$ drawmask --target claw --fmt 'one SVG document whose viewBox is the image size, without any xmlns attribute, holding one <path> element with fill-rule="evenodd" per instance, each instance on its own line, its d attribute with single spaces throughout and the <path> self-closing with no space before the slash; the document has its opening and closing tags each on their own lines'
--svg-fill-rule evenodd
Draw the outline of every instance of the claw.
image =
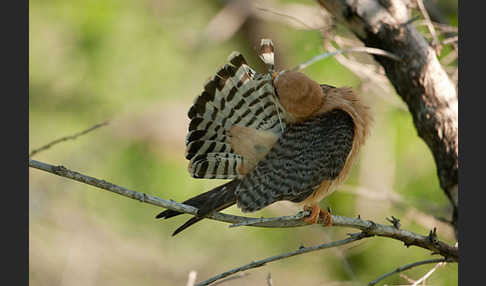
<svg viewBox="0 0 486 286">
<path fill-rule="evenodd" d="M 332 217 L 330 214 L 330 209 L 327 210 L 329 211 L 324 211 L 320 209 L 320 208 L 317 204 L 313 204 L 310 206 L 305 206 L 304 209 L 306 211 L 311 211 L 310 215 L 304 218 L 304 222 L 308 224 L 313 224 L 318 223 L 319 219 L 320 218 L 321 218 L 326 222 L 324 226 L 331 226 L 332 224 Z"/>
<path fill-rule="evenodd" d="M 332 224 L 332 218 L 331 213 L 329 208 L 328 207 L 328 211 L 320 211 L 319 215 L 325 222 L 325 226 L 331 226 Z"/>
<path fill-rule="evenodd" d="M 309 216 L 304 218 L 304 222 L 305 222 L 308 224 L 314 224 L 318 222 L 319 216 L 321 210 L 319 206 L 317 204 L 313 204 L 310 206 L 305 206 L 304 209 L 306 211 L 311 211 L 311 213 Z"/>
</svg>

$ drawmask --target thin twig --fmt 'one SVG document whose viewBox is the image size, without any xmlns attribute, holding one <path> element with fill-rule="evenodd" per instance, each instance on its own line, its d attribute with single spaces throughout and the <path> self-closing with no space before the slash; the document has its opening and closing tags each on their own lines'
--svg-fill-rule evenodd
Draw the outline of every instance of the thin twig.
<svg viewBox="0 0 486 286">
<path fill-rule="evenodd" d="M 434 26 L 435 27 L 443 32 L 448 33 L 458 33 L 458 27 L 453 26 L 441 23 L 433 22 L 432 22 Z"/>
<path fill-rule="evenodd" d="M 441 44 L 445 45 L 448 44 L 454 43 L 458 41 L 458 36 L 452 36 L 454 37 L 450 37 L 443 40 Z"/>
<path fill-rule="evenodd" d="M 392 238 L 401 241 L 408 247 L 414 245 L 431 251 L 458 262 L 459 258 L 458 253 L 458 248 L 438 240 L 435 232 L 426 236 L 421 235 L 402 229 L 396 229 L 394 226 L 378 224 L 374 222 L 354 218 L 332 215 L 332 226 L 348 227 L 360 230 L 370 235 L 374 235 Z M 146 203 L 172 210 L 193 215 L 197 214 L 198 209 L 194 207 L 156 197 L 148 194 L 135 191 L 92 177 L 70 170 L 62 166 L 55 166 L 34 160 L 29 159 L 29 167 L 35 168 L 41 170 L 63 177 L 74 180 L 136 200 Z M 287 216 L 261 220 L 255 223 L 258 218 L 254 218 L 231 215 L 218 212 L 208 214 L 206 218 L 234 224 L 250 222 L 251 226 L 280 228 L 310 226 L 302 220 L 302 213 L 292 216 Z M 324 225 L 327 220 L 320 218 L 318 223 Z"/>
<path fill-rule="evenodd" d="M 399 276 L 404 279 L 408 281 L 407 282 L 411 284 L 415 282 L 416 281 L 412 279 L 403 273 L 400 273 Z"/>
<path fill-rule="evenodd" d="M 242 278 L 251 274 L 246 272 L 245 273 L 241 273 L 237 275 L 232 276 L 225 279 L 220 280 L 214 283 L 213 286 L 215 285 L 219 285 L 228 281 Z"/>
<path fill-rule="evenodd" d="M 352 266 L 343 249 L 339 248 L 332 248 L 332 250 L 336 256 L 340 259 L 342 263 L 344 268 L 348 274 L 357 285 L 361 285 L 364 284 L 360 282 L 357 276 L 355 271 Z M 325 231 L 320 231 L 322 232 L 318 235 L 323 237 L 323 239 L 328 240 L 332 240 L 330 235 L 329 233 Z M 347 250 L 354 248 L 359 246 L 359 244 L 356 244 L 346 249 Z"/>
<path fill-rule="evenodd" d="M 435 263 L 447 262 L 449 260 L 442 258 L 440 259 L 432 259 L 420 261 L 409 264 L 399 267 L 392 271 L 387 273 L 368 283 L 368 286 L 376 285 L 378 282 L 392 275 L 412 268 L 418 266 L 426 264 Z"/>
<path fill-rule="evenodd" d="M 273 286 L 273 283 L 270 271 L 267 275 L 266 279 L 267 285 L 268 286 Z"/>
<path fill-rule="evenodd" d="M 418 6 L 420 11 L 424 17 L 427 26 L 431 34 L 433 39 L 433 43 L 432 44 L 433 46 L 436 50 L 437 54 L 439 54 L 440 44 L 433 24 L 432 23 L 428 13 L 424 5 L 422 0 L 416 0 Z"/>
<path fill-rule="evenodd" d="M 432 21 L 431 22 L 436 29 L 443 33 L 458 33 L 458 29 L 457 27 L 445 24 Z M 416 22 L 416 26 L 425 26 L 427 25 L 427 21 L 423 20 L 421 20 Z"/>
<path fill-rule="evenodd" d="M 306 23 L 302 20 L 294 16 L 287 14 L 275 11 L 262 7 L 256 6 L 256 9 L 266 12 L 276 15 L 289 18 L 299 23 L 310 30 L 319 30 L 323 28 L 318 29 L 311 26 Z"/>
<path fill-rule="evenodd" d="M 188 279 L 186 285 L 187 286 L 194 286 L 197 276 L 197 272 L 193 270 L 191 271 L 190 271 L 188 275 Z"/>
<path fill-rule="evenodd" d="M 451 65 L 458 57 L 458 53 L 456 51 L 452 51 L 446 55 L 441 59 L 441 63 L 445 66 Z M 457 63 L 453 66 L 456 70 L 457 68 Z"/>
<path fill-rule="evenodd" d="M 252 1 L 253 5 L 253 16 L 265 21 L 271 21 L 285 24 L 295 29 L 317 30 L 321 31 L 327 29 L 331 21 L 331 17 L 327 17 L 320 11 L 316 11 L 313 6 L 300 4 L 282 4 L 265 2 L 264 7 L 259 3 Z"/>
<path fill-rule="evenodd" d="M 375 90 L 374 94 L 392 105 L 392 106 L 405 111 L 408 110 L 404 103 L 388 95 L 394 92 L 388 79 L 380 69 L 375 65 L 362 63 L 352 59 L 351 53 L 347 56 L 351 59 L 347 59 L 344 55 L 338 54 L 334 56 L 338 62 L 349 69 L 362 79 L 363 86 L 368 83 L 371 88 Z M 340 45 L 347 44 L 356 46 L 358 43 L 342 37 L 334 36 L 334 41 Z M 330 44 L 325 44 L 324 48 L 327 50 L 332 52 L 337 50 Z"/>
<path fill-rule="evenodd" d="M 268 263 L 301 254 L 328 248 L 335 247 L 347 244 L 370 236 L 362 231 L 361 233 L 350 234 L 350 237 L 342 240 L 336 241 L 315 246 L 307 247 L 302 247 L 295 251 L 290 252 L 270 257 L 260 260 L 251 262 L 251 263 L 235 268 L 217 275 L 209 279 L 199 283 L 195 286 L 203 286 L 208 285 L 218 280 L 226 277 L 233 274 L 250 269 L 259 267 L 263 266 Z"/>
<path fill-rule="evenodd" d="M 51 147 L 57 144 L 65 141 L 72 140 L 76 139 L 78 137 L 88 133 L 96 129 L 106 125 L 110 122 L 107 121 L 106 122 L 100 123 L 93 126 L 83 131 L 77 133 L 73 135 L 63 137 L 55 140 L 39 148 L 35 149 L 30 152 L 29 157 L 31 157 L 39 153 L 40 152 L 50 148 Z"/>
<path fill-rule="evenodd" d="M 392 59 L 398 61 L 402 60 L 399 57 L 389 52 L 385 51 L 381 49 L 366 47 L 354 47 L 352 48 L 344 49 L 320 54 L 305 62 L 291 69 L 291 71 L 298 71 L 304 69 L 318 61 L 319 61 L 337 54 L 340 54 L 354 52 L 358 52 L 371 54 L 384 56 Z"/>
<path fill-rule="evenodd" d="M 411 286 L 416 286 L 420 283 L 424 281 L 434 273 L 437 268 L 447 262 L 445 261 L 437 263 L 430 271 L 429 271 L 422 277 L 418 280 L 414 282 Z"/>
</svg>

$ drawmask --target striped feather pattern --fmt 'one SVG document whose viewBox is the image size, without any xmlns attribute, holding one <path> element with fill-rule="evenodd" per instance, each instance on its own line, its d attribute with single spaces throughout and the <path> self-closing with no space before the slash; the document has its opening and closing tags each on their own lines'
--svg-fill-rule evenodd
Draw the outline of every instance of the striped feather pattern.
<svg viewBox="0 0 486 286">
<path fill-rule="evenodd" d="M 244 212 L 250 212 L 258 210 L 280 200 L 289 200 L 293 202 L 301 202 L 314 192 L 324 180 L 334 180 L 340 173 L 344 166 L 352 147 L 354 135 L 354 124 L 350 115 L 341 110 L 334 110 L 300 123 L 289 124 L 285 132 L 266 156 L 248 175 L 244 177 L 236 188 L 237 204 Z"/>
<path fill-rule="evenodd" d="M 279 137 L 286 125 L 280 119 L 284 111 L 277 99 L 270 74 L 257 74 L 247 63 L 243 56 L 237 52 L 233 52 L 228 59 L 229 63 L 220 68 L 214 76 L 207 81 L 202 92 L 195 100 L 188 113 L 190 120 L 186 142 L 186 159 L 190 160 L 188 170 L 192 177 L 199 178 L 207 178 L 230 179 L 243 177 L 238 171 L 246 159 L 234 152 L 231 146 L 231 136 L 229 130 L 235 125 L 273 132 Z"/>
</svg>

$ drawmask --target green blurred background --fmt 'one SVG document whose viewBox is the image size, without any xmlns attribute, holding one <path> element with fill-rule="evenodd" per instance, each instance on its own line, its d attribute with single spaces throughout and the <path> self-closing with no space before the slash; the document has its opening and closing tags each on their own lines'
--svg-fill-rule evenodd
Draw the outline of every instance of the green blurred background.
<svg viewBox="0 0 486 286">
<path fill-rule="evenodd" d="M 219 18 L 227 1 L 90 0 L 76 1 L 30 0 L 29 63 L 29 145 L 32 150 L 60 137 L 73 134 L 107 120 L 110 124 L 74 140 L 62 143 L 35 156 L 36 160 L 58 165 L 135 190 L 165 198 L 180 201 L 220 184 L 222 180 L 196 180 L 187 175 L 184 142 L 188 121 L 186 114 L 195 96 L 199 94 L 204 83 L 235 49 L 242 52 L 252 67 L 263 73 L 264 68 L 256 56 L 255 49 L 261 37 L 271 38 L 275 42 L 277 67 L 286 68 L 292 67 L 324 51 L 322 34 L 319 30 L 305 29 L 291 19 L 265 10 L 286 11 L 291 15 L 310 12 L 322 13 L 313 1 L 253 1 L 256 10 L 235 9 L 229 21 Z M 207 220 L 171 238 L 172 231 L 187 219 L 187 215 L 164 221 L 153 219 L 161 209 L 30 168 L 29 276 L 31 285 L 185 285 L 190 271 L 196 271 L 198 281 L 252 261 L 307 246 L 344 238 L 352 229 L 313 226 L 290 229 L 228 228 L 228 224 Z M 402 228 L 425 234 L 436 225 L 439 238 L 452 244 L 456 241 L 452 229 L 433 217 L 449 217 L 449 205 L 439 186 L 432 155 L 414 128 L 410 114 L 387 82 L 388 94 L 373 88 L 374 82 L 366 82 L 332 57 L 303 71 L 318 82 L 339 86 L 354 86 L 373 110 L 375 121 L 372 133 L 345 185 L 321 203 L 321 207 L 332 206 L 333 213 L 388 223 L 384 218 L 392 215 L 401 219 Z M 266 285 L 265 277 L 270 272 L 274 285 L 362 285 L 401 265 L 432 257 L 429 252 L 415 247 L 407 248 L 397 241 L 383 238 L 372 238 L 354 244 L 286 259 L 249 271 L 250 275 L 230 281 L 224 285 Z M 457 285 L 457 264 L 449 264 L 438 268 L 427 281 L 427 285 Z M 251 215 L 258 216 L 292 215 L 299 209 L 283 201 Z M 449 22 L 457 27 L 457 1 L 441 1 Z M 416 268 L 405 273 L 411 280 L 423 276 L 433 265 Z M 384 281 L 389 285 L 408 284 L 407 280 L 396 275 Z M 349 37 L 349 32 L 338 25 L 331 33 Z M 242 214 L 237 208 L 231 207 L 227 213 Z M 231 24 L 239 26 L 231 33 Z M 441 56 L 451 50 L 445 47 Z"/>
</svg>

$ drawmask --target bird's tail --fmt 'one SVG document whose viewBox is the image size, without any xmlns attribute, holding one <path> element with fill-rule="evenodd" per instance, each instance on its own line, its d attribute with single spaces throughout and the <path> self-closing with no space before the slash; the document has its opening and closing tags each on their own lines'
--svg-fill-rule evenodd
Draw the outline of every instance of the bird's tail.
<svg viewBox="0 0 486 286">
<path fill-rule="evenodd" d="M 211 190 L 189 199 L 182 203 L 198 208 L 198 215 L 193 217 L 184 223 L 184 224 L 174 231 L 173 236 L 197 222 L 203 219 L 208 214 L 215 211 L 219 211 L 229 207 L 236 203 L 236 199 L 235 190 L 241 180 L 236 179 L 219 186 Z M 181 214 L 183 213 L 171 210 L 165 210 L 156 216 L 156 218 L 163 218 L 167 219 Z"/>
</svg>

